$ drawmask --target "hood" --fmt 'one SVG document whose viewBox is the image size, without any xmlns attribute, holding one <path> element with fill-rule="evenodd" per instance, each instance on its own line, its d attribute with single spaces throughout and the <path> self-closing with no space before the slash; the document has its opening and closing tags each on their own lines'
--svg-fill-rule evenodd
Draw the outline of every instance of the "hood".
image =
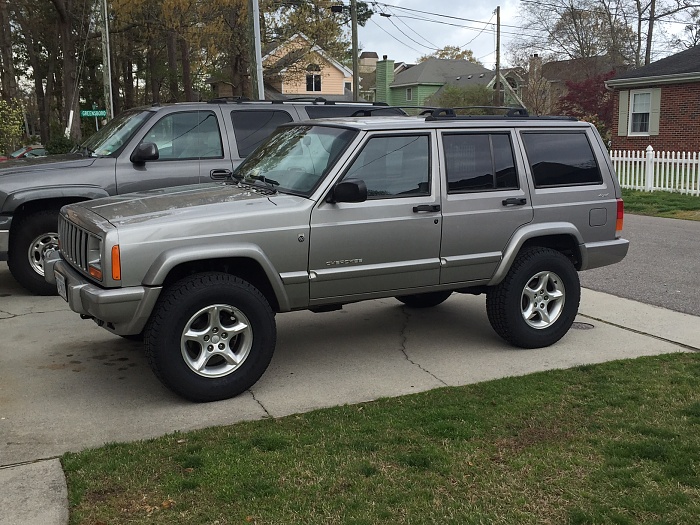
<svg viewBox="0 0 700 525">
<path fill-rule="evenodd" d="M 120 228 L 149 221 L 149 223 L 169 223 L 180 220 L 187 221 L 202 219 L 222 218 L 232 214 L 254 214 L 279 205 L 280 201 L 291 199 L 295 201 L 306 199 L 282 194 L 271 194 L 265 189 L 227 183 L 211 183 L 158 189 L 144 192 L 126 194 L 82 202 L 79 206 L 87 209 L 108 221 L 114 226 Z"/>
<path fill-rule="evenodd" d="M 90 167 L 95 161 L 97 157 L 86 157 L 80 154 L 63 154 L 61 155 L 51 155 L 44 157 L 27 158 L 8 160 L 0 164 L 0 176 L 6 175 L 19 174 L 26 172 L 30 172 L 35 173 L 50 170 L 68 170 L 68 172 L 78 168 Z"/>
</svg>

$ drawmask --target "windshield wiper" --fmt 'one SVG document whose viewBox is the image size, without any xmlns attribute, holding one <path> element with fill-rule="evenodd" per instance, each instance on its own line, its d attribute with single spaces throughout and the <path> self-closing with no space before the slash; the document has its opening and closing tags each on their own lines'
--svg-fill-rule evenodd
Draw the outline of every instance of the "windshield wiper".
<svg viewBox="0 0 700 525">
<path fill-rule="evenodd" d="M 242 176 L 234 172 L 233 177 L 239 182 L 245 183 L 253 185 L 257 182 L 262 182 L 265 186 L 267 188 L 276 193 L 278 191 L 274 186 L 279 186 L 279 182 L 273 179 L 268 178 L 263 175 L 248 175 Z"/>
</svg>

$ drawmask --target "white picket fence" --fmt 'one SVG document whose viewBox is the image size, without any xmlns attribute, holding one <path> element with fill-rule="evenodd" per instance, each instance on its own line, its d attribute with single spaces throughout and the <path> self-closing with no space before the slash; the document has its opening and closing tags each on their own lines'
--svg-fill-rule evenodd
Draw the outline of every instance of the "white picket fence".
<svg viewBox="0 0 700 525">
<path fill-rule="evenodd" d="M 657 190 L 682 193 L 700 196 L 700 152 L 656 152 L 650 144 L 645 151 L 611 151 L 611 158 L 621 186 L 627 188 L 653 192 Z"/>
</svg>

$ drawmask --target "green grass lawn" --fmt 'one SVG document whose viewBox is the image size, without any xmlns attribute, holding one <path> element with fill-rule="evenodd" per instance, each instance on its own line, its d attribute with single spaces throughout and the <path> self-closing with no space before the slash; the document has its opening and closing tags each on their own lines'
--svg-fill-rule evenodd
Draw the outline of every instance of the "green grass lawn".
<svg viewBox="0 0 700 525">
<path fill-rule="evenodd" d="M 695 196 L 677 193 L 673 193 L 660 191 L 652 192 L 646 192 L 635 190 L 622 189 L 622 194 L 626 212 L 663 217 L 696 220 L 700 220 L 700 196 Z"/>
<path fill-rule="evenodd" d="M 68 480 L 72 524 L 168 523 L 207 524 L 253 523 L 262 524 L 424 524 L 686 524 L 697 523 L 700 512 L 700 354 L 675 354 L 541 373 L 361 404 L 168 436 L 134 444 L 115 444 L 61 458 Z"/>
</svg>

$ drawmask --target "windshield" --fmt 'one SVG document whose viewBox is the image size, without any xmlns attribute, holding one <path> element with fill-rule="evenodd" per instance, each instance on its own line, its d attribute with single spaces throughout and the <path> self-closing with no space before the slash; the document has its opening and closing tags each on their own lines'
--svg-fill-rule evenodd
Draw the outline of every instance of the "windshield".
<svg viewBox="0 0 700 525">
<path fill-rule="evenodd" d="M 303 125 L 280 127 L 235 170 L 234 176 L 237 180 L 250 183 L 259 183 L 273 189 L 308 196 L 334 164 L 336 160 L 356 135 L 356 131 L 334 127 Z"/>
<path fill-rule="evenodd" d="M 151 112 L 142 110 L 131 110 L 118 115 L 107 124 L 94 134 L 84 141 L 82 145 L 74 148 L 73 152 L 80 152 L 87 156 L 107 156 L 113 154 L 129 141 L 132 136 L 152 114 Z"/>
</svg>

